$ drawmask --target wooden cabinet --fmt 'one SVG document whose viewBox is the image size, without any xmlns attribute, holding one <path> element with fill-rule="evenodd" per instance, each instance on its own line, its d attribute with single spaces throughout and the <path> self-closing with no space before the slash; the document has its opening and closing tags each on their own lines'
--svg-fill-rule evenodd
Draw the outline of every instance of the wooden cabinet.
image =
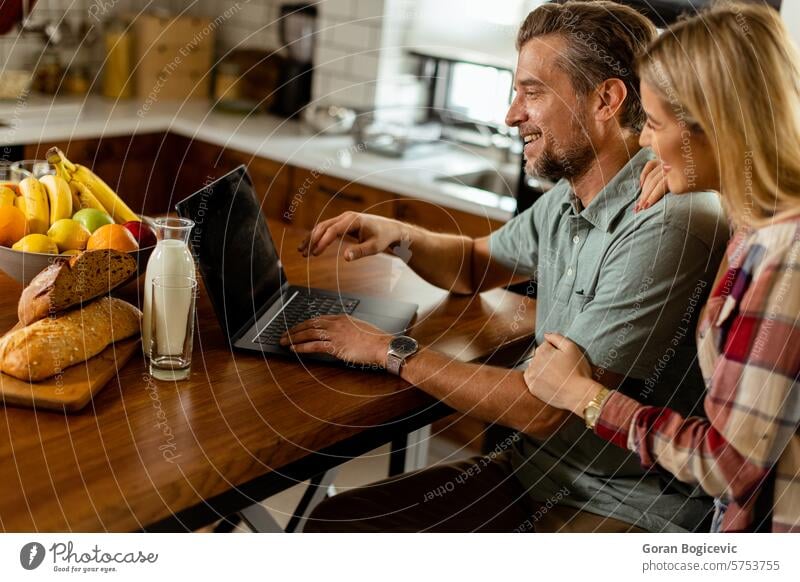
<svg viewBox="0 0 800 582">
<path fill-rule="evenodd" d="M 182 152 L 176 163 L 176 191 L 178 200 L 200 189 L 209 182 L 231 171 L 240 165 L 246 165 L 253 182 L 256 193 L 262 201 L 262 210 L 268 218 L 282 219 L 287 209 L 289 193 L 292 181 L 293 167 L 275 161 L 250 155 L 236 150 L 227 149 L 204 142 L 181 138 L 182 142 L 176 149 Z"/>
<path fill-rule="evenodd" d="M 396 218 L 402 221 L 417 225 L 435 232 L 459 234 L 477 238 L 485 236 L 500 227 L 502 223 L 487 216 L 481 216 L 445 207 L 435 203 L 418 199 L 398 198 L 396 202 Z"/>
<path fill-rule="evenodd" d="M 366 212 L 411 223 L 436 232 L 460 234 L 472 237 L 482 237 L 501 227 L 503 223 L 495 219 L 445 207 L 429 201 L 407 198 L 357 183 L 319 174 L 315 172 L 295 168 L 292 183 L 286 204 L 287 210 L 283 220 L 309 229 L 319 222 L 336 216 L 346 211 Z"/>
<path fill-rule="evenodd" d="M 380 190 L 349 181 L 343 180 L 309 171 L 296 169 L 289 198 L 289 221 L 309 229 L 319 222 L 336 216 L 347 211 L 365 212 L 388 217 L 395 217 L 395 196 Z"/>
<path fill-rule="evenodd" d="M 174 182 L 174 150 L 171 146 L 171 135 L 162 133 L 131 136 L 111 137 L 97 139 L 45 142 L 25 146 L 25 159 L 44 159 L 48 149 L 55 146 L 61 149 L 71 161 L 89 167 L 115 190 L 132 210 L 139 214 L 161 214 L 171 210 L 170 197 L 171 186 Z"/>
<path fill-rule="evenodd" d="M 46 159 L 46 154 L 49 149 L 53 147 L 57 147 L 63 151 L 72 161 L 85 165 L 92 166 L 99 140 L 75 140 L 71 141 L 42 142 L 35 144 L 29 144 L 24 146 L 24 158 L 28 160 L 39 159 L 41 160 Z"/>
<path fill-rule="evenodd" d="M 176 201 L 180 200 L 203 188 L 206 184 L 222 176 L 229 169 L 222 166 L 220 156 L 222 149 L 207 143 L 176 135 L 173 145 L 175 150 L 174 159 L 174 170 L 175 180 L 172 196 Z"/>
<path fill-rule="evenodd" d="M 264 158 L 256 157 L 233 150 L 226 150 L 222 155 L 223 165 L 232 169 L 242 164 L 246 165 L 253 182 L 255 190 L 261 201 L 262 210 L 267 217 L 283 220 L 288 207 L 288 198 L 291 187 L 294 168 L 288 165 Z"/>
<path fill-rule="evenodd" d="M 135 212 L 152 215 L 162 214 L 174 210 L 175 203 L 200 189 L 206 184 L 242 164 L 247 165 L 256 191 L 264 203 L 264 213 L 271 218 L 280 218 L 285 212 L 291 181 L 291 167 L 284 164 L 169 133 L 95 139 L 48 142 L 24 146 L 25 159 L 43 159 L 51 147 L 59 147 L 71 161 L 90 167 L 117 192 Z"/>
</svg>

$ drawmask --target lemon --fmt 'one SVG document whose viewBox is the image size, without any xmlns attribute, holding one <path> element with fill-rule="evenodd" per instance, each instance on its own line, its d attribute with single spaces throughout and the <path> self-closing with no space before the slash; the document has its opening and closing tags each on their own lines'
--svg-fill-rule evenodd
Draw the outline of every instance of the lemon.
<svg viewBox="0 0 800 582">
<path fill-rule="evenodd" d="M 60 252 L 71 250 L 84 250 L 91 234 L 79 221 L 65 218 L 56 221 L 52 224 L 47 232 L 47 236 L 56 243 Z"/>
<path fill-rule="evenodd" d="M 75 249 L 69 249 L 71 250 L 66 250 L 60 253 L 63 256 L 75 256 L 81 254 L 82 251 Z"/>
<path fill-rule="evenodd" d="M 55 242 L 47 236 L 43 234 L 29 234 L 21 239 L 12 246 L 12 250 L 35 253 L 58 254 L 58 248 Z"/>
</svg>

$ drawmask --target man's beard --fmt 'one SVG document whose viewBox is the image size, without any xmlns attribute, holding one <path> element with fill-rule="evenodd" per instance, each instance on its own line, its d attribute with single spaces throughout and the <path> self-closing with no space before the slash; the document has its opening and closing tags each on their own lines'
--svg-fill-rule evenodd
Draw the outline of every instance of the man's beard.
<svg viewBox="0 0 800 582">
<path fill-rule="evenodd" d="M 549 143 L 554 143 L 554 147 L 547 147 L 543 149 L 541 154 L 526 165 L 526 171 L 536 177 L 544 178 L 555 182 L 562 179 L 573 180 L 585 174 L 595 159 L 595 152 L 588 138 L 581 129 L 581 124 L 576 123 L 572 132 L 574 137 L 567 146 L 561 146 L 558 141 L 552 139 L 552 135 L 545 131 L 540 140 L 547 138 Z"/>
</svg>

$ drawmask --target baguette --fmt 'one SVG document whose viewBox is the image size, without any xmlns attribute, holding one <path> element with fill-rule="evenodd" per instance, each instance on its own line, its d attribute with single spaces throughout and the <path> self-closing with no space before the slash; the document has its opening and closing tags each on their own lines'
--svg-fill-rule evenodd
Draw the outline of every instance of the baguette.
<svg viewBox="0 0 800 582">
<path fill-rule="evenodd" d="M 0 339 L 0 370 L 4 373 L 25 381 L 37 382 L 60 373 L 67 367 L 84 361 L 98 354 L 112 343 L 140 333 L 141 313 L 136 307 L 120 299 L 104 297 L 94 301 L 82 308 L 73 309 L 56 317 L 40 320 L 26 327 L 12 330 Z"/>
<path fill-rule="evenodd" d="M 86 303 L 99 296 L 107 294 L 113 289 L 128 279 L 138 269 L 135 258 L 127 253 L 106 249 L 82 252 L 68 260 L 61 260 L 49 266 L 37 275 L 23 291 L 18 304 L 18 317 L 22 325 L 28 325 L 82 303 Z"/>
</svg>

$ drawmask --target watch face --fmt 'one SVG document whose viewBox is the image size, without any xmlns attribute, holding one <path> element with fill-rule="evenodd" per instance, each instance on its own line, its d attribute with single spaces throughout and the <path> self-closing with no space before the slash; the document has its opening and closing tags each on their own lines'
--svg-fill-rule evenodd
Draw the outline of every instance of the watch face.
<svg viewBox="0 0 800 582">
<path fill-rule="evenodd" d="M 586 409 L 585 414 L 585 421 L 588 427 L 593 428 L 596 423 L 599 416 L 599 410 L 596 406 L 591 406 Z"/>
<path fill-rule="evenodd" d="M 417 341 L 412 338 L 405 336 L 400 336 L 392 339 L 390 345 L 390 349 L 398 355 L 404 357 L 415 353 L 418 347 Z"/>
</svg>

